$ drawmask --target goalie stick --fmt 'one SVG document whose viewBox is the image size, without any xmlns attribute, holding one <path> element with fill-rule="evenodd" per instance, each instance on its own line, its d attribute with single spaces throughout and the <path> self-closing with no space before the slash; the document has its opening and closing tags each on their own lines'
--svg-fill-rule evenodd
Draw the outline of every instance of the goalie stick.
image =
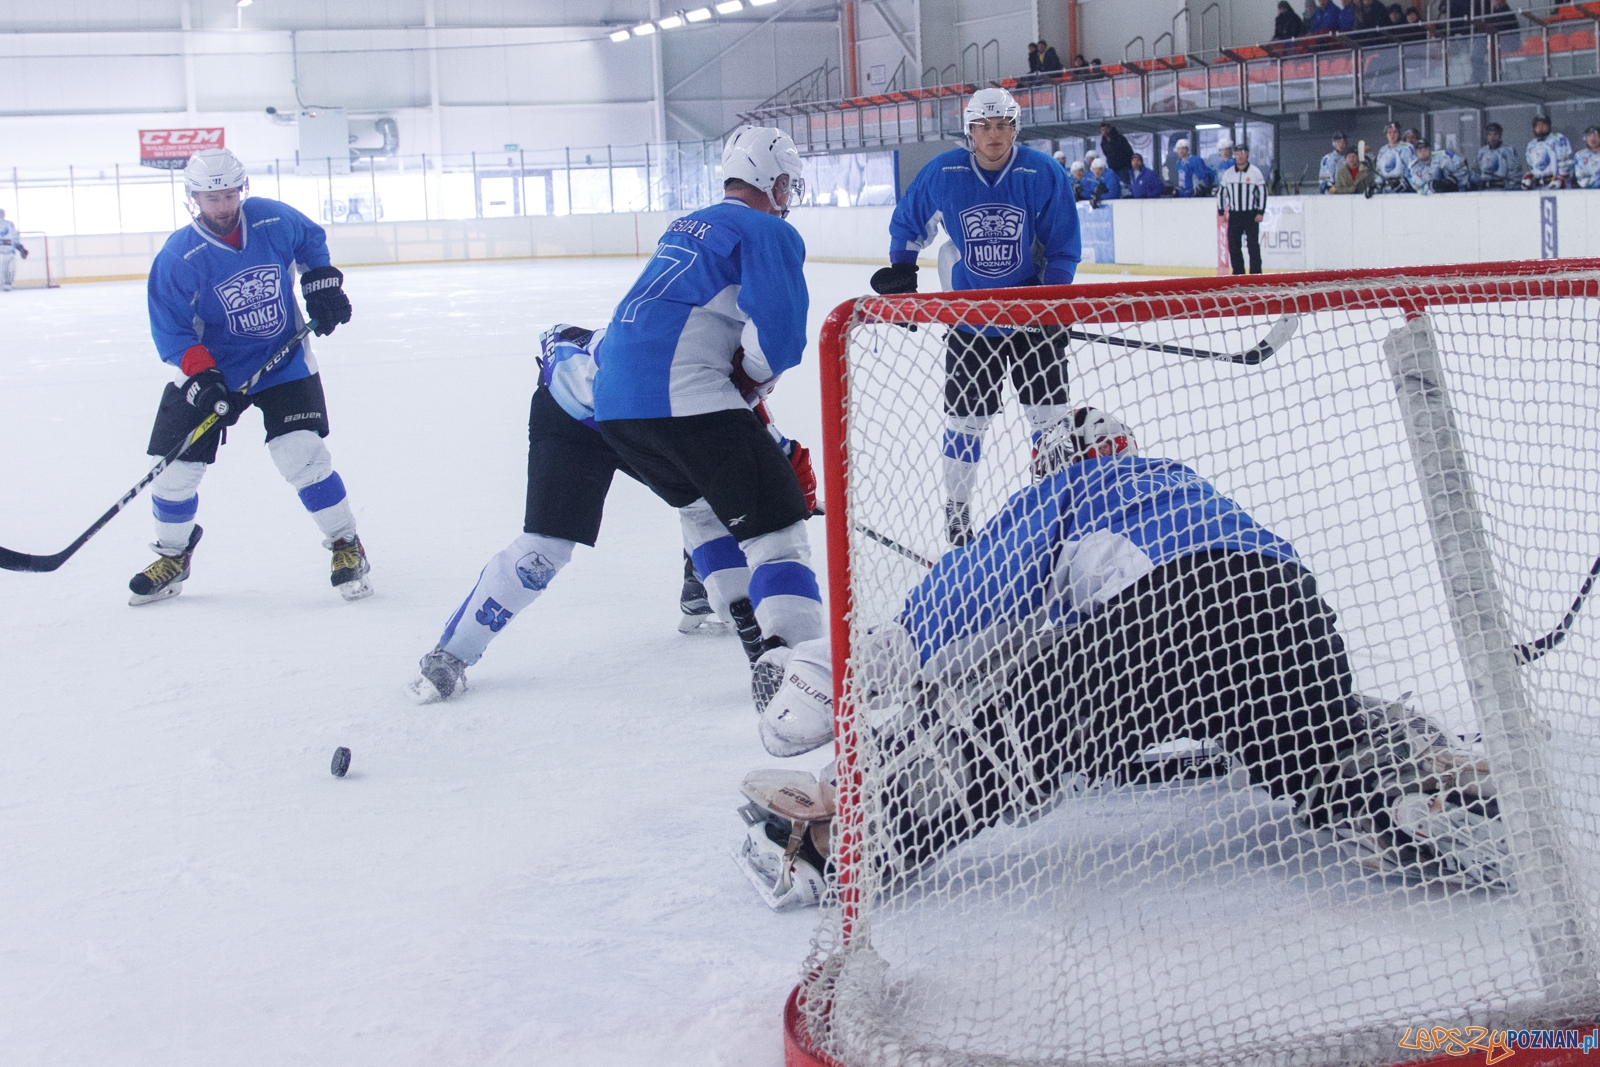
<svg viewBox="0 0 1600 1067">
<path fill-rule="evenodd" d="M 73 542 L 66 549 L 51 555 L 32 555 L 0 547 L 0 569 L 27 572 L 51 572 L 58 568 L 78 550 L 187 449 L 215 427 L 221 416 L 213 411 L 176 446 L 154 464 L 145 475 Z M 295 350 L 316 325 L 316 320 L 308 320 L 283 347 L 276 351 L 237 392 L 246 394 L 267 374 Z"/>
</svg>

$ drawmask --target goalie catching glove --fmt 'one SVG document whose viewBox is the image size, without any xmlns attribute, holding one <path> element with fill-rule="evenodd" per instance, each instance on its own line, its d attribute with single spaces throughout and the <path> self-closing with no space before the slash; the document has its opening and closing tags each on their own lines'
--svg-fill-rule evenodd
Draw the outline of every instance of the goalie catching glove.
<svg viewBox="0 0 1600 1067">
<path fill-rule="evenodd" d="M 808 772 L 771 769 L 751 771 L 740 786 L 748 802 L 738 811 L 747 825 L 746 835 L 732 856 L 763 900 L 776 911 L 819 905 L 826 894 L 830 846 L 830 824 L 836 810 L 835 768 L 831 763 L 823 772 L 821 781 Z"/>
<path fill-rule="evenodd" d="M 343 273 L 331 265 L 307 270 L 300 279 L 307 315 L 317 323 L 314 332 L 319 337 L 331 334 L 337 325 L 349 322 L 353 316 L 349 300 L 342 290 Z"/>
</svg>

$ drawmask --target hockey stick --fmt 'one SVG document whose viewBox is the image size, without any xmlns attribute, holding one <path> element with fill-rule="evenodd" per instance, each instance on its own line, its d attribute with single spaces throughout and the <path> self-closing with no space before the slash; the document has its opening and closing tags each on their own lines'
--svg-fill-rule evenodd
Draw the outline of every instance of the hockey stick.
<svg viewBox="0 0 1600 1067">
<path fill-rule="evenodd" d="M 1597 558 L 1580 588 L 1579 593 L 1560 624 L 1547 634 L 1533 641 L 1517 645 L 1514 651 L 1519 665 L 1532 663 L 1560 644 L 1570 630 L 1600 574 L 1600 558 Z"/>
<path fill-rule="evenodd" d="M 1274 324 L 1260 342 L 1241 353 L 1220 353 L 1189 347 L 1141 341 L 1068 329 L 1068 335 L 1076 340 L 1102 343 L 1113 346 L 1253 366 L 1258 365 L 1268 359 L 1284 346 L 1298 330 L 1298 316 L 1285 315 Z"/>
<path fill-rule="evenodd" d="M 934 567 L 935 563 L 896 541 L 883 535 L 860 523 L 856 523 L 854 529 L 871 539 L 889 548 L 904 557 L 919 563 L 930 569 Z"/>
<path fill-rule="evenodd" d="M 213 411 L 177 445 L 153 465 L 146 474 L 86 530 L 65 549 L 52 555 L 31 555 L 0 547 L 0 568 L 8 571 L 49 572 L 58 568 L 129 503 L 167 467 L 178 459 L 181 454 L 215 427 L 221 417 Z M 246 394 L 268 373 L 293 352 L 316 325 L 315 320 L 309 320 L 237 391 Z"/>
</svg>

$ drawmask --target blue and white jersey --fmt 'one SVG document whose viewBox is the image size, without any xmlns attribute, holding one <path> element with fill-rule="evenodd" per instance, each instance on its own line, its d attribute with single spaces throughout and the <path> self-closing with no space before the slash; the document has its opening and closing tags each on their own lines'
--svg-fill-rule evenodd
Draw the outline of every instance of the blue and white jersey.
<svg viewBox="0 0 1600 1067">
<path fill-rule="evenodd" d="M 1410 169 L 1416 158 L 1414 147 L 1407 142 L 1401 141 L 1394 145 L 1385 144 L 1379 148 L 1376 159 L 1375 170 L 1379 178 L 1386 181 L 1394 179 L 1403 181 L 1407 179 Z"/>
<path fill-rule="evenodd" d="M 542 336 L 541 380 L 558 404 L 568 415 L 590 427 L 595 428 L 594 383 L 598 367 L 595 355 L 607 330 L 602 327 L 591 334 L 585 344 L 559 338 L 552 329 Z"/>
<path fill-rule="evenodd" d="M 951 283 L 955 291 L 1071 283 L 1082 255 L 1078 216 L 1070 178 L 1054 160 L 1040 151 L 1020 145 L 1014 148 L 1011 161 L 999 172 L 983 171 L 972 152 L 960 147 L 938 155 L 915 176 L 889 222 L 891 263 L 914 263 L 920 251 L 932 245 L 943 225 L 961 256 L 952 269 Z M 1033 255 L 1036 243 L 1042 248 L 1045 264 L 1042 280 Z"/>
<path fill-rule="evenodd" d="M 803 272 L 804 240 L 788 222 L 732 199 L 691 213 L 670 224 L 640 276 L 616 308 L 598 353 L 599 369 L 594 381 L 593 406 L 597 420 L 682 417 L 748 406 L 731 380 L 735 353 L 742 348 L 744 373 L 757 382 L 768 381 L 800 363 L 805 344 L 809 297 Z"/>
<path fill-rule="evenodd" d="M 1334 150 L 1322 157 L 1319 167 L 1319 188 L 1321 192 L 1328 193 L 1334 187 L 1339 169 L 1344 166 L 1345 153 Z"/>
<path fill-rule="evenodd" d="M 1414 160 L 1409 170 L 1408 181 L 1418 193 L 1429 194 L 1433 192 L 1432 183 L 1441 178 L 1453 180 L 1460 189 L 1466 189 L 1470 183 L 1471 175 L 1464 161 L 1453 150 L 1439 149 L 1431 152 L 1430 158 L 1426 163 L 1419 159 Z"/>
<path fill-rule="evenodd" d="M 242 244 L 236 250 L 206 230 L 198 220 L 171 235 L 155 258 L 148 277 L 147 294 L 152 334 L 161 359 L 177 368 L 188 348 L 203 343 L 233 389 L 243 384 L 305 321 L 294 297 L 295 265 L 301 270 L 331 265 L 323 228 L 287 204 L 262 197 L 248 197 L 241 202 Z M 263 379 L 256 391 L 306 377 L 317 371 L 308 344 L 302 343 L 296 354 Z"/>
<path fill-rule="evenodd" d="M 1188 197 L 1197 195 L 1199 186 L 1214 186 L 1216 181 L 1215 171 L 1198 155 L 1190 154 L 1188 157 L 1175 163 L 1179 196 Z"/>
<path fill-rule="evenodd" d="M 16 255 L 20 234 L 19 229 L 15 223 L 8 219 L 0 221 L 0 255 Z"/>
<path fill-rule="evenodd" d="M 1492 147 L 1486 144 L 1478 149 L 1476 160 L 1477 173 L 1481 182 L 1493 180 L 1508 184 L 1519 183 L 1524 173 L 1523 156 L 1512 146 L 1503 143 L 1498 146 Z"/>
<path fill-rule="evenodd" d="M 1573 154 L 1568 138 L 1557 132 L 1552 132 L 1544 138 L 1534 138 L 1528 142 L 1525 152 L 1525 159 L 1529 172 L 1537 179 L 1547 179 L 1572 175 L 1573 166 Z"/>
<path fill-rule="evenodd" d="M 948 552 L 908 597 L 899 622 L 911 636 L 923 665 L 937 659 L 940 665 L 978 641 L 981 645 L 1045 607 L 1051 624 L 1072 627 L 1155 568 L 1181 557 L 1216 549 L 1255 553 L 1299 564 L 1293 546 L 1261 525 L 1187 466 L 1168 459 L 1114 456 L 1081 461 L 1012 496 L 1006 507 L 966 545 Z"/>
<path fill-rule="evenodd" d="M 1572 173 L 1575 185 L 1580 188 L 1589 189 L 1600 188 L 1600 152 L 1584 148 L 1575 153 Z"/>
</svg>

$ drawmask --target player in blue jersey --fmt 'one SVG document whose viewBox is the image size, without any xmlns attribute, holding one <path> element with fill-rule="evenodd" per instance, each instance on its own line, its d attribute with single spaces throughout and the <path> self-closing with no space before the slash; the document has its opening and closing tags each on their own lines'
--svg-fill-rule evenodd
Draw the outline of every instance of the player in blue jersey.
<svg viewBox="0 0 1600 1067">
<path fill-rule="evenodd" d="M 147 286 L 152 335 L 160 358 L 175 368 L 175 381 L 164 388 L 147 453 L 164 456 L 213 410 L 223 413 L 222 427 L 232 426 L 250 405 L 262 411 L 269 454 L 311 515 L 332 553 L 331 582 L 348 601 L 369 595 L 368 565 L 344 487 L 323 441 L 328 432 L 326 403 L 310 344 L 302 343 L 290 359 L 262 379 L 247 397 L 236 392 L 305 322 L 292 292 L 297 264 L 308 317 L 316 321 L 315 334 L 323 337 L 351 318 L 350 304 L 342 289 L 342 273 L 331 265 L 323 229 L 290 205 L 261 197 L 246 198 L 249 183 L 242 163 L 227 149 L 207 149 L 191 158 L 183 174 L 195 221 L 169 238 L 152 263 Z M 152 484 L 158 558 L 130 581 L 133 606 L 177 596 L 190 574 L 191 557 L 203 531 L 195 522 L 199 484 L 225 436 L 225 428 L 210 432 L 163 471 Z"/>
<path fill-rule="evenodd" d="M 800 157 L 790 137 L 773 128 L 745 127 L 728 139 L 723 155 L 725 200 L 672 222 L 645 269 L 615 310 L 598 355 L 593 397 L 597 427 L 608 444 L 650 488 L 674 507 L 699 511 L 720 521 L 750 564 L 750 598 L 765 641 L 770 647 L 790 646 L 823 633 L 823 611 L 804 524 L 810 510 L 791 462 L 751 410 L 751 403 L 771 390 L 781 374 L 799 363 L 805 346 L 808 294 L 803 273 L 805 244 L 785 218 L 791 202 L 802 194 Z M 701 534 L 685 522 L 686 541 L 692 546 Z"/>
<path fill-rule="evenodd" d="M 511 620 L 533 604 L 570 559 L 576 544 L 596 545 L 605 502 L 615 472 L 639 478 L 594 427 L 593 388 L 597 368 L 595 354 L 607 332 L 562 324 L 541 334 L 540 379 L 531 401 L 524 532 L 487 563 L 470 593 L 448 620 L 436 647 L 425 654 L 405 691 L 420 704 L 447 699 L 465 687 L 464 672 L 482 658 L 488 644 Z M 750 570 L 736 542 L 703 500 L 679 511 L 691 564 L 686 568 L 683 633 L 700 629 L 703 618 L 713 613 L 735 627 L 752 663 L 766 651 L 750 597 Z M 808 508 L 815 508 L 816 483 L 806 448 L 778 433 L 759 401 L 755 410 L 790 461 L 805 492 Z M 689 612 L 690 595 L 706 602 L 705 612 Z"/>
<path fill-rule="evenodd" d="M 970 146 L 937 155 L 915 176 L 890 221 L 890 266 L 875 273 L 870 284 L 881 295 L 916 292 L 918 252 L 932 245 L 942 224 L 959 256 L 950 275 L 953 289 L 968 290 L 1071 283 L 1082 254 L 1075 197 L 1061 168 L 1042 152 L 1017 144 L 1020 107 L 1005 89 L 991 88 L 976 91 L 965 107 L 964 120 Z M 1034 438 L 1071 413 L 1064 332 L 1047 328 L 957 327 L 947 330 L 944 459 L 947 535 L 952 544 L 963 544 L 971 535 L 970 499 L 986 430 L 1001 407 L 1003 379 L 1010 374 Z"/>
<path fill-rule="evenodd" d="M 1342 130 L 1332 136 L 1332 150 L 1322 157 L 1319 166 L 1319 192 L 1326 194 L 1331 193 L 1336 182 L 1339 170 L 1345 166 L 1345 159 L 1348 149 L 1347 136 Z"/>
<path fill-rule="evenodd" d="M 1523 154 L 1510 145 L 1503 143 L 1503 129 L 1500 124 L 1491 122 L 1485 126 L 1485 141 L 1476 154 L 1477 186 L 1483 189 L 1512 189 L 1520 185 L 1524 171 Z"/>
<path fill-rule="evenodd" d="M 1467 885 L 1503 885 L 1508 877 L 1504 837 L 1486 768 L 1428 719 L 1400 705 L 1357 695 L 1334 614 L 1294 546 L 1262 525 L 1191 468 L 1173 460 L 1141 457 L 1129 428 L 1105 412 L 1083 407 L 1041 439 L 1038 456 L 1046 476 L 1016 494 L 970 543 L 947 553 L 909 594 L 898 617 L 873 630 L 852 652 L 853 694 L 876 751 L 863 755 L 864 764 L 891 772 L 875 807 L 891 844 L 883 859 L 887 877 L 910 877 L 943 852 L 1003 818 L 1028 820 L 1069 792 L 1097 782 L 1139 781 L 1148 771 L 1140 753 L 1177 741 L 1202 742 L 1221 752 L 1272 797 L 1291 803 L 1304 826 L 1327 831 L 1345 852 L 1368 867 Z M 781 755 L 798 754 L 832 739 L 831 713 L 803 690 L 831 693 L 831 668 L 803 663 L 804 646 L 793 654 L 798 667 L 761 712 L 763 735 L 785 743 Z"/>
</svg>

